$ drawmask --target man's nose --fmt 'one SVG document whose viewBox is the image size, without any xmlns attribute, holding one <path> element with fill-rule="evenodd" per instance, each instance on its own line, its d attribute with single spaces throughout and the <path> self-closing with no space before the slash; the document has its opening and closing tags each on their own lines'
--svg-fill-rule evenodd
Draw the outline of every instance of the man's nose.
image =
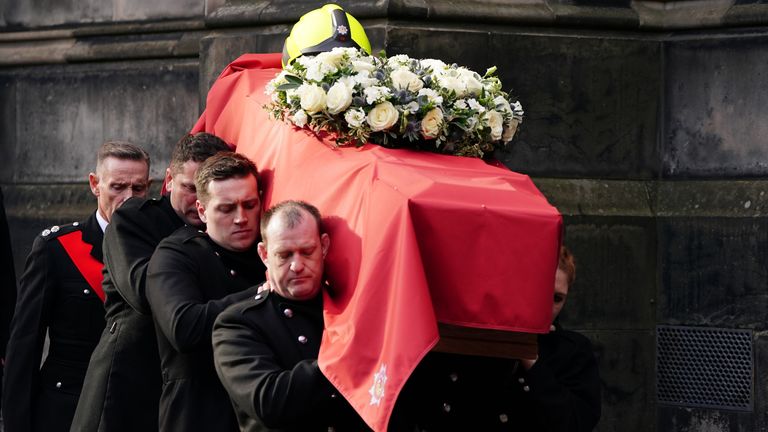
<svg viewBox="0 0 768 432">
<path fill-rule="evenodd" d="M 236 208 L 235 213 L 234 223 L 239 225 L 244 224 L 248 222 L 248 217 L 247 213 L 243 207 L 239 206 Z"/>
<path fill-rule="evenodd" d="M 301 258 L 298 253 L 297 256 L 293 258 L 290 268 L 294 273 L 298 273 L 302 272 L 305 266 L 304 265 L 303 258 Z"/>
</svg>

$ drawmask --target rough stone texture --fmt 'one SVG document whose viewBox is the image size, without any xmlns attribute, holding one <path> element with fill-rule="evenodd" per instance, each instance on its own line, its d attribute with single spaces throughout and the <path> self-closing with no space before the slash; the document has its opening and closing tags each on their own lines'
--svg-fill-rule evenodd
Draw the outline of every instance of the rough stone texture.
<svg viewBox="0 0 768 432">
<path fill-rule="evenodd" d="M 655 254 L 656 250 L 655 225 L 654 220 L 645 218 L 575 217 L 566 217 L 564 223 L 566 230 L 564 243 L 572 250 L 577 260 L 577 277 L 573 288 L 569 293 L 568 301 L 562 317 L 580 328 L 594 329 L 651 330 L 655 324 L 656 289 L 655 282 L 656 269 Z"/>
<path fill-rule="evenodd" d="M 94 24 L 139 21 L 198 18 L 204 15 L 205 0 L 82 0 L 7 0 L 0 3 L 0 27 L 6 27 L 10 29 L 24 29 L 79 24 Z"/>
<path fill-rule="evenodd" d="M 661 264 L 660 305 L 660 321 L 667 324 L 735 328 L 748 328 L 765 329 L 768 322 L 768 268 L 765 263 L 768 256 L 768 221 L 765 217 L 757 218 L 700 218 L 660 218 L 659 260 Z"/>
<path fill-rule="evenodd" d="M 467 30 L 427 28 L 403 26 L 390 29 L 387 36 L 387 52 L 404 53 L 417 57 L 433 57 L 455 62 L 482 71 L 494 65 L 498 66 L 501 80 L 521 101 L 526 113 L 520 132 L 507 151 L 496 155 L 510 168 L 533 175 L 617 178 L 653 178 L 659 171 L 657 148 L 654 144 L 657 137 L 657 119 L 661 101 L 661 77 L 659 73 L 661 44 L 652 37 L 623 38 L 597 34 L 580 34 L 549 31 L 527 32 L 499 28 Z"/>
<path fill-rule="evenodd" d="M 375 49 L 454 61 L 480 71 L 498 65 L 502 80 L 522 100 L 527 116 L 513 145 L 496 156 L 514 170 L 533 175 L 538 186 L 565 217 L 565 240 L 579 260 L 579 276 L 562 318 L 565 326 L 584 332 L 595 344 L 602 375 L 604 414 L 597 431 L 768 431 L 768 336 L 765 332 L 768 307 L 768 263 L 767 212 L 768 130 L 761 118 L 766 102 L 768 1 L 760 0 L 647 1 L 639 0 L 534 0 L 513 3 L 494 0 L 363 0 L 340 2 L 365 24 Z M 82 180 L 92 164 L 94 147 L 106 138 L 129 138 L 149 146 L 154 159 L 154 178 L 167 162 L 168 147 L 194 122 L 211 84 L 228 63 L 244 52 L 278 52 L 289 27 L 301 14 L 325 2 L 314 0 L 254 0 L 110 1 L 0 0 L 0 63 L 15 67 L 0 69 L 0 182 L 4 191 L 19 270 L 33 237 L 44 227 L 81 218 L 94 209 L 94 201 Z M 663 406 L 655 404 L 655 328 L 658 323 L 755 329 L 755 411 L 746 412 Z M 33 66 L 46 61 L 57 66 Z M 31 28 L 39 31 L 7 32 Z"/>
<path fill-rule="evenodd" d="M 144 146 L 153 158 L 152 177 L 159 178 L 166 167 L 171 147 L 198 117 L 198 65 L 196 61 L 138 61 L 127 63 L 111 63 L 0 70 L 2 87 L 0 107 L 12 114 L 3 120 L 5 126 L 1 132 L 5 161 L 14 161 L 13 165 L 0 171 L 0 183 L 53 183 L 82 181 L 95 163 L 95 151 L 101 143 L 110 139 L 125 139 Z"/>
<path fill-rule="evenodd" d="M 755 84 L 768 81 L 768 62 L 755 60 L 768 57 L 768 34 L 763 30 L 734 31 L 716 35 L 700 33 L 668 42 L 665 57 L 666 95 L 665 126 L 664 175 L 670 177 L 716 177 L 765 176 L 768 172 L 768 123 L 755 120 L 755 114 L 763 111 L 768 102 L 768 87 Z"/>
<path fill-rule="evenodd" d="M 654 362 L 655 340 L 652 331 L 635 331 L 606 329 L 599 331 L 580 331 L 591 340 L 595 351 L 601 376 L 602 406 L 602 417 L 595 430 L 599 432 L 617 431 L 626 432 L 655 432 L 654 379 Z M 674 429 L 657 429 L 661 431 L 678 432 Z M 571 326 L 567 328 L 578 329 Z"/>
</svg>

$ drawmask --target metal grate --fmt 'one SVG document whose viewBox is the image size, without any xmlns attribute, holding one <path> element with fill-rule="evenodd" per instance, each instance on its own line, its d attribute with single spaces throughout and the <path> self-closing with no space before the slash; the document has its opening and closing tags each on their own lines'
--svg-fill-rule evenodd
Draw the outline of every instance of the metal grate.
<svg viewBox="0 0 768 432">
<path fill-rule="evenodd" d="M 657 326 L 657 399 L 658 403 L 752 411 L 753 364 L 752 331 L 743 330 L 670 326 Z"/>
</svg>

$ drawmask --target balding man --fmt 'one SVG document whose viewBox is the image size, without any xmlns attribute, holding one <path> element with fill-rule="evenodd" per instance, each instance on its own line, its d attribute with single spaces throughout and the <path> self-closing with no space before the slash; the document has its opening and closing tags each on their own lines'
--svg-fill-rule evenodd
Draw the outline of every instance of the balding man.
<svg viewBox="0 0 768 432">
<path fill-rule="evenodd" d="M 124 142 L 109 142 L 102 145 L 98 153 L 96 170 L 89 175 L 90 190 L 97 198 L 97 210 L 84 221 L 45 229 L 35 240 L 22 277 L 7 353 L 2 408 L 6 431 L 69 431 L 90 358 L 104 327 L 104 294 L 102 290 L 102 248 L 103 232 L 115 211 L 124 201 L 133 196 L 144 197 L 148 191 L 149 155 L 140 147 Z M 40 365 L 46 333 L 50 336 L 50 346 L 44 365 Z"/>
</svg>

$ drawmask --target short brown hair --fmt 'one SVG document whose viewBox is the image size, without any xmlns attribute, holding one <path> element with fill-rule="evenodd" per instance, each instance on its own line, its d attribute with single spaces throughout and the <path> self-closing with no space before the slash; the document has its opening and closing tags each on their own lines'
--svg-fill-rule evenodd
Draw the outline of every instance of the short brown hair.
<svg viewBox="0 0 768 432">
<path fill-rule="evenodd" d="M 195 183 L 198 200 L 203 203 L 207 203 L 210 197 L 208 190 L 208 186 L 212 181 L 246 177 L 252 175 L 258 180 L 258 172 L 255 164 L 246 157 L 237 153 L 226 151 L 228 152 L 220 152 L 206 159 L 196 172 L 195 179 Z"/>
<path fill-rule="evenodd" d="M 119 141 L 107 141 L 100 146 L 97 156 L 97 172 L 104 160 L 110 157 L 126 160 L 145 161 L 149 170 L 150 164 L 150 155 L 143 149 L 136 145 L 126 141 Z"/>
<path fill-rule="evenodd" d="M 566 274 L 567 278 L 568 287 L 571 288 L 575 280 L 576 274 L 576 261 L 574 256 L 566 246 L 561 246 L 559 256 L 558 269 L 563 271 Z"/>
<path fill-rule="evenodd" d="M 230 147 L 223 140 L 216 136 L 205 132 L 200 132 L 195 134 L 188 134 L 182 137 L 175 145 L 171 158 L 170 166 L 172 175 L 181 172 L 183 164 L 191 160 L 195 162 L 200 163 L 217 153 L 223 151 L 231 151 Z"/>
<path fill-rule="evenodd" d="M 326 233 L 319 210 L 314 206 L 304 201 L 296 200 L 287 200 L 279 203 L 271 207 L 261 216 L 260 227 L 262 242 L 267 243 L 266 231 L 271 219 L 279 214 L 283 214 L 285 218 L 284 222 L 288 228 L 292 228 L 299 224 L 303 219 L 302 209 L 311 215 L 317 224 L 319 234 Z"/>
</svg>

